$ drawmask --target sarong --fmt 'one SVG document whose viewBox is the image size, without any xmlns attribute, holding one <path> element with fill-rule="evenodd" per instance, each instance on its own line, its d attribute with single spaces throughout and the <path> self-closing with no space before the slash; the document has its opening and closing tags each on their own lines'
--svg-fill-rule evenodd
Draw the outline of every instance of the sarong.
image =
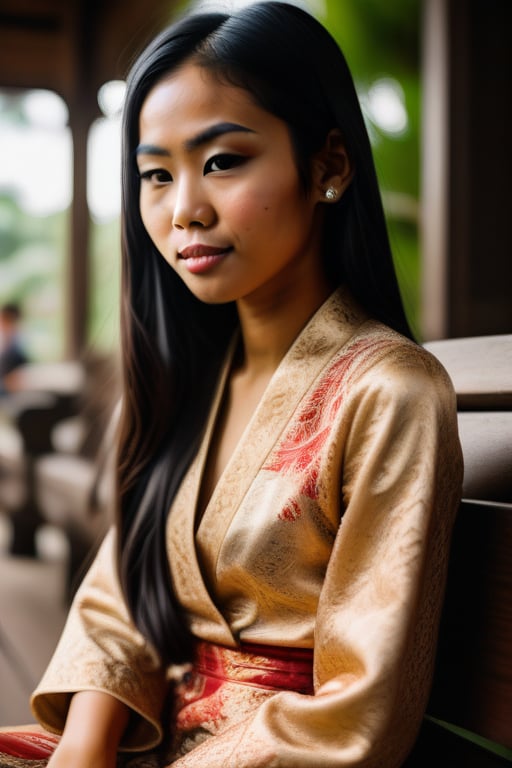
<svg viewBox="0 0 512 768">
<path fill-rule="evenodd" d="M 280 691 L 289 690 L 305 694 L 313 694 L 313 651 L 309 649 L 288 648 L 244 643 L 238 650 L 201 641 L 197 643 L 193 663 L 174 683 L 169 723 L 164 741 L 158 749 L 147 752 L 118 754 L 118 768 L 162 768 L 190 751 L 204 741 L 246 718 L 265 700 Z M 0 729 L 0 768 L 44 768 L 60 738 L 44 731 L 38 726 L 27 726 L 22 728 Z"/>
</svg>

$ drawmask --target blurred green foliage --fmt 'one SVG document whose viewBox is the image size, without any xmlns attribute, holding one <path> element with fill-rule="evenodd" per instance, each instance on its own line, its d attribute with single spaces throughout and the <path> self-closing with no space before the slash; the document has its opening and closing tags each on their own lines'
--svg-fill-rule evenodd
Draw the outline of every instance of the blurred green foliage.
<svg viewBox="0 0 512 768">
<path fill-rule="evenodd" d="M 118 346 L 119 342 L 120 282 L 120 269 L 121 265 L 119 220 L 116 219 L 101 223 L 91 221 L 91 286 L 89 332 L 90 345 L 99 351 L 106 351 L 110 348 Z"/>
<path fill-rule="evenodd" d="M 49 216 L 41 217 L 30 215 L 19 206 L 15 196 L 4 190 L 0 195 L 0 302 L 15 301 L 20 303 L 23 313 L 23 332 L 31 359 L 59 359 L 64 352 L 66 258 L 68 234 L 68 216 L 65 211 Z"/>
<path fill-rule="evenodd" d="M 409 319 L 417 335 L 419 335 L 420 273 L 419 219 L 421 90 L 420 65 L 421 0 L 325 0 L 325 13 L 319 17 L 340 45 L 353 74 L 371 138 L 375 162 L 387 217 L 390 238 L 403 297 Z M 407 117 L 407 128 L 402 132 L 393 134 L 382 129 L 365 108 L 373 85 L 383 80 L 390 80 L 399 84 Z"/>
</svg>

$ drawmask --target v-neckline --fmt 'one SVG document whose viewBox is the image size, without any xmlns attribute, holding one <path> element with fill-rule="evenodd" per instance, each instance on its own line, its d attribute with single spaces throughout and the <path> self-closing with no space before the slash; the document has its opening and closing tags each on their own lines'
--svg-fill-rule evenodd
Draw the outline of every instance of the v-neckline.
<svg viewBox="0 0 512 768">
<path fill-rule="evenodd" d="M 267 458 L 282 435 L 300 402 L 323 371 L 330 358 L 347 343 L 359 324 L 368 318 L 346 295 L 339 298 L 337 290 L 315 313 L 297 337 L 277 367 L 219 479 L 197 525 L 196 516 L 202 479 L 204 475 L 207 456 L 232 363 L 236 340 L 231 343 L 220 376 L 201 444 L 174 502 L 168 525 L 168 549 L 174 553 L 171 568 L 180 596 L 193 612 L 197 608 L 199 625 L 212 636 L 212 641 L 231 644 L 235 642 L 229 627 L 215 603 L 215 597 L 210 591 L 215 579 L 216 557 L 204 557 L 206 553 L 219 553 L 232 520 Z"/>
<path fill-rule="evenodd" d="M 203 536 L 211 541 L 213 536 L 221 538 L 253 480 L 289 421 L 292 414 L 310 387 L 312 379 L 321 373 L 326 362 L 342 338 L 332 339 L 332 328 L 325 327 L 324 342 L 312 351 L 309 345 L 310 336 L 317 336 L 328 307 L 339 308 L 339 294 L 342 289 L 338 289 L 315 311 L 282 358 L 271 377 L 257 405 L 216 484 L 199 520 L 197 518 L 198 504 L 208 456 L 233 363 L 237 340 L 233 340 L 228 352 L 219 382 L 202 442 L 194 463 L 197 469 L 194 500 L 194 528 L 198 542 Z M 302 367 L 306 357 L 308 361 L 308 376 L 293 375 L 294 366 Z M 350 299 L 345 310 L 353 310 Z M 251 436 L 258 434 L 258 439 L 254 440 Z"/>
</svg>

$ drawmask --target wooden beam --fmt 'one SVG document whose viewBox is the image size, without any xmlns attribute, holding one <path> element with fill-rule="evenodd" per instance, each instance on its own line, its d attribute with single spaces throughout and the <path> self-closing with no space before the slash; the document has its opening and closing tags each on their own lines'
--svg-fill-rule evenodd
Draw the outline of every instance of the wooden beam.
<svg viewBox="0 0 512 768">
<path fill-rule="evenodd" d="M 446 335 L 448 322 L 447 314 L 448 294 L 447 276 L 448 252 L 448 154 L 449 110 L 447 80 L 448 62 L 448 32 L 445 0 L 425 0 L 422 26 L 423 44 L 423 65 L 422 187 L 421 226 L 422 252 L 421 323 L 422 337 L 427 340 L 440 339 Z"/>
</svg>

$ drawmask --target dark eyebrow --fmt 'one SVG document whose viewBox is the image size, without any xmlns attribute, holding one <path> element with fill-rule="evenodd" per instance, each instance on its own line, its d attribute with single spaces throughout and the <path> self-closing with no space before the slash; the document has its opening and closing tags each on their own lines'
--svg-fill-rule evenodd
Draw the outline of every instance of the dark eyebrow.
<svg viewBox="0 0 512 768">
<path fill-rule="evenodd" d="M 236 132 L 255 133 L 252 129 L 246 127 L 238 124 L 227 122 L 223 122 L 211 126 L 185 142 L 184 145 L 187 151 L 191 151 L 206 143 L 218 137 L 227 133 Z"/>
<path fill-rule="evenodd" d="M 252 129 L 238 124 L 227 122 L 223 122 L 211 126 L 184 142 L 185 149 L 190 152 L 204 144 L 224 134 L 235 132 L 254 133 Z M 138 156 L 142 154 L 159 156 L 170 157 L 171 153 L 167 150 L 156 145 L 142 144 L 137 147 L 135 154 Z"/>
<path fill-rule="evenodd" d="M 169 157 L 171 153 L 162 148 L 155 145 L 141 144 L 136 148 L 135 153 L 136 156 L 143 154 L 150 155 L 165 156 Z"/>
</svg>

